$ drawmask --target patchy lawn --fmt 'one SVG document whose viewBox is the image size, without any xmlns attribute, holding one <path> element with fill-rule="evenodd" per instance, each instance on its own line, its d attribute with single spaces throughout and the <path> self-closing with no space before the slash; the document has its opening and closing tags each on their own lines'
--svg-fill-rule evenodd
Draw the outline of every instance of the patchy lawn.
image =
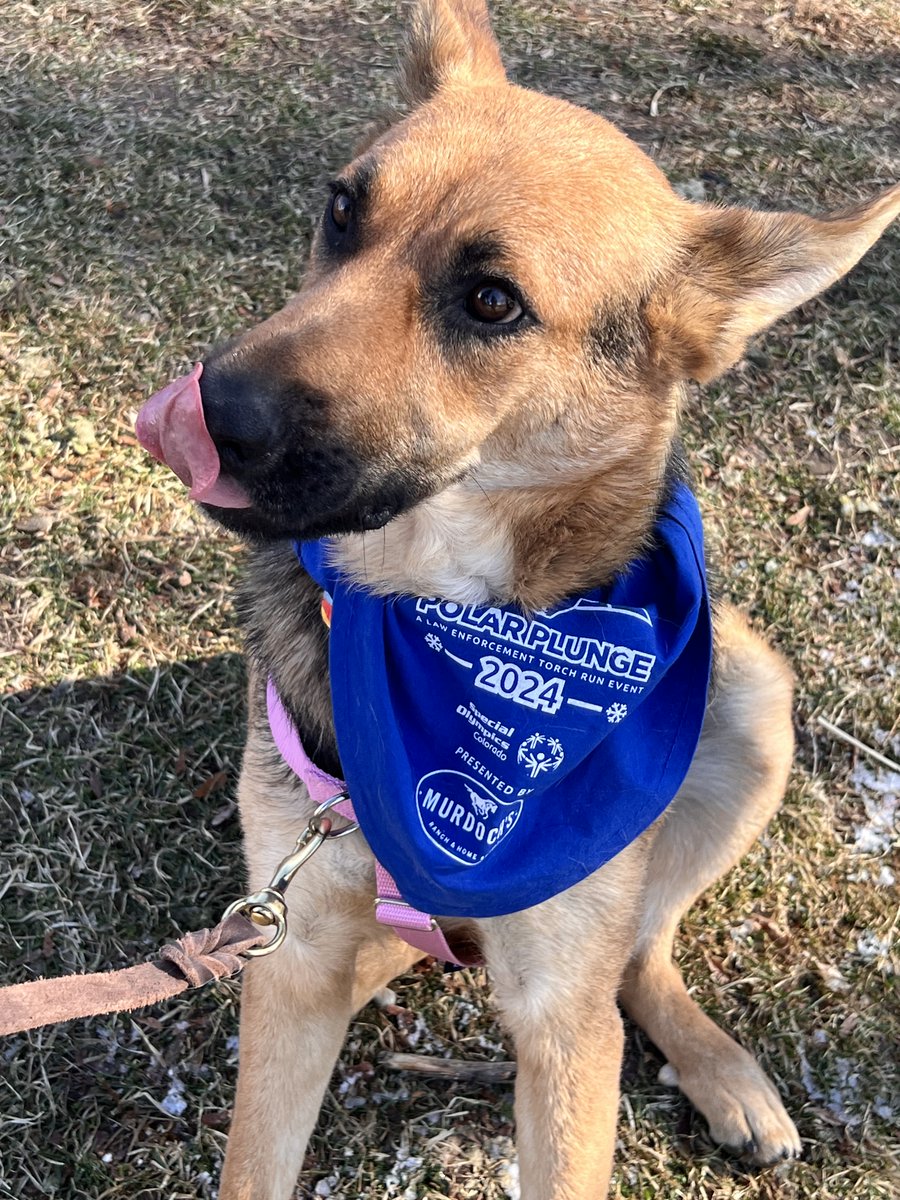
<svg viewBox="0 0 900 1200">
<path fill-rule="evenodd" d="M 233 790 L 241 743 L 242 673 L 228 598 L 243 552 L 188 508 L 178 483 L 137 448 L 130 428 L 139 402 L 217 339 L 277 308 L 298 280 L 329 172 L 347 158 L 368 114 L 389 100 L 399 30 L 393 6 L 378 0 L 77 0 L 5 1 L 0 14 L 0 418 L 5 449 L 0 494 L 1 961 L 10 980 L 125 964 L 177 931 L 208 923 L 234 895 L 241 872 Z M 761 1058 L 786 1097 L 806 1145 L 803 1163 L 753 1174 L 718 1152 L 684 1099 L 658 1083 L 659 1054 L 633 1031 L 626 1058 L 615 1197 L 888 1200 L 899 1188 L 896 816 L 900 775 L 823 730 L 821 716 L 896 762 L 899 756 L 897 655 L 900 240 L 895 231 L 842 283 L 777 326 L 728 377 L 694 397 L 687 432 L 722 580 L 797 667 L 798 762 L 784 811 L 756 850 L 692 911 L 681 934 L 682 961 L 695 996 Z M 900 178 L 900 21 L 894 0 L 808 0 L 785 6 L 748 0 L 508 3 L 494 5 L 507 62 L 517 79 L 602 111 L 629 131 L 691 195 L 719 201 L 820 209 L 848 204 Z M 0 1077 L 0 1196 L 173 1200 L 214 1196 L 235 1078 L 237 985 L 226 985 L 149 1013 L 69 1024 L 5 1042 Z M 380 1056 L 391 1048 L 490 1061 L 512 1052 L 491 1019 L 484 975 L 424 968 L 398 984 L 403 1008 L 365 1010 L 354 1025 L 309 1156 L 304 1196 L 513 1197 L 511 1084 L 436 1083 L 386 1070 Z"/>
</svg>

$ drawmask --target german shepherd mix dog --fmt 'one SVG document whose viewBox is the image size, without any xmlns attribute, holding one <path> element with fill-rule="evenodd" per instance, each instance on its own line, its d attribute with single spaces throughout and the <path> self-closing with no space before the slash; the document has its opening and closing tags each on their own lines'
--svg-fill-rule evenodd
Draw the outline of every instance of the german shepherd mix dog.
<svg viewBox="0 0 900 1200">
<path fill-rule="evenodd" d="M 726 602 L 713 606 L 715 668 L 709 688 L 709 613 L 699 528 L 676 441 L 684 380 L 710 381 L 741 358 L 748 338 L 846 273 L 900 211 L 900 188 L 826 218 L 687 203 L 636 145 L 597 115 L 509 84 L 482 0 L 422 0 L 414 15 L 405 79 L 409 113 L 376 136 L 334 180 L 302 289 L 280 312 L 221 349 L 146 405 L 139 428 L 144 444 L 177 471 L 215 520 L 255 543 L 241 601 L 250 665 L 250 723 L 239 796 L 252 886 L 264 886 L 312 814 L 310 794 L 273 740 L 272 695 L 321 772 L 346 780 L 363 832 L 328 844 L 300 871 L 290 890 L 291 926 L 282 949 L 249 965 L 242 1003 L 239 1082 L 220 1200 L 278 1200 L 290 1195 L 351 1015 L 423 953 L 373 917 L 376 858 L 396 877 L 401 909 L 426 908 L 458 957 L 479 950 L 517 1052 L 516 1112 L 523 1200 L 594 1200 L 608 1192 L 623 1041 L 619 1002 L 666 1056 L 664 1072 L 706 1116 L 713 1139 L 764 1164 L 800 1154 L 798 1132 L 758 1063 L 695 1006 L 672 959 L 673 935 L 684 910 L 746 850 L 778 808 L 792 759 L 791 672 Z"/>
</svg>

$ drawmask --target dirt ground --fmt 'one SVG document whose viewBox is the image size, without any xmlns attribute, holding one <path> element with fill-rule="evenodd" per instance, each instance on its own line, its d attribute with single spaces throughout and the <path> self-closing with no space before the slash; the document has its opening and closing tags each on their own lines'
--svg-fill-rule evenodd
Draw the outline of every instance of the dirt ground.
<svg viewBox="0 0 900 1200">
<path fill-rule="evenodd" d="M 131 422 L 142 399 L 219 339 L 279 306 L 298 281 L 328 175 L 346 160 L 369 115 L 390 99 L 400 30 L 395 6 L 376 0 L 7 0 L 0 8 L 0 698 L 0 962 L 9 981 L 124 965 L 179 931 L 209 924 L 240 888 L 239 830 L 233 801 L 243 722 L 242 673 L 229 597 L 243 550 L 190 509 L 177 482 L 136 447 Z M 778 325 L 724 379 L 692 396 L 686 434 L 721 582 L 792 661 L 798 675 L 798 760 L 784 810 L 755 851 L 689 914 L 679 947 L 692 993 L 764 1061 L 798 1123 L 806 1152 L 802 1163 L 754 1173 L 716 1149 L 685 1099 L 656 1080 L 662 1059 L 638 1031 L 628 1030 L 614 1196 L 754 1200 L 887 1200 L 900 1194 L 897 812 L 900 772 L 826 730 L 821 717 L 896 764 L 900 756 L 897 662 L 900 235 L 893 231 L 846 280 Z M 692 199 L 815 210 L 843 207 L 900 178 L 900 16 L 894 0 L 496 2 L 496 26 L 514 78 L 605 113 L 639 141 Z M 76 1022 L 0 1046 L 0 1196 L 146 1200 L 214 1197 L 235 1081 L 238 985 L 227 984 L 149 1013 Z M 511 1084 L 431 1081 L 387 1069 L 381 1056 L 393 1049 L 490 1063 L 513 1053 L 491 1015 L 487 978 L 425 967 L 398 982 L 398 1006 L 359 1014 L 334 1078 L 298 1197 L 515 1198 Z"/>
</svg>

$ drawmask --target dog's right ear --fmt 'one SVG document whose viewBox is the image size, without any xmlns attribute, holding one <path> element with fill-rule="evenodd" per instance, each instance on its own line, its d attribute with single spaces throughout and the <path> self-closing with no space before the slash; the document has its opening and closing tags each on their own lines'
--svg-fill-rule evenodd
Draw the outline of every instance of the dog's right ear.
<svg viewBox="0 0 900 1200">
<path fill-rule="evenodd" d="M 433 97 L 442 87 L 450 83 L 486 85 L 503 83 L 506 78 L 497 42 L 492 33 L 485 0 L 418 0 L 414 11 L 402 84 L 405 97 L 411 105 L 421 104 Z"/>
</svg>

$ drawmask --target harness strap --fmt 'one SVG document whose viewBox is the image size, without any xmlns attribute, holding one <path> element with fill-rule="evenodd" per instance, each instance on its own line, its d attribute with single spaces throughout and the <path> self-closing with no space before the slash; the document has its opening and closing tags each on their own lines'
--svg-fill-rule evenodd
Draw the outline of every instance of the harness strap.
<svg viewBox="0 0 900 1200">
<path fill-rule="evenodd" d="M 376 886 L 375 915 L 378 922 L 391 928 L 398 937 L 425 953 L 444 961 L 464 966 L 476 965 L 479 960 L 458 958 L 451 950 L 443 932 L 433 917 L 405 903 L 392 876 L 376 860 Z M 345 783 L 322 771 L 309 757 L 293 723 L 279 696 L 273 680 L 269 678 L 266 692 L 268 719 L 274 742 L 285 762 L 306 786 L 312 800 L 317 805 L 346 790 Z M 356 821 L 352 800 L 346 799 L 334 805 L 332 809 L 347 820 Z"/>
</svg>

